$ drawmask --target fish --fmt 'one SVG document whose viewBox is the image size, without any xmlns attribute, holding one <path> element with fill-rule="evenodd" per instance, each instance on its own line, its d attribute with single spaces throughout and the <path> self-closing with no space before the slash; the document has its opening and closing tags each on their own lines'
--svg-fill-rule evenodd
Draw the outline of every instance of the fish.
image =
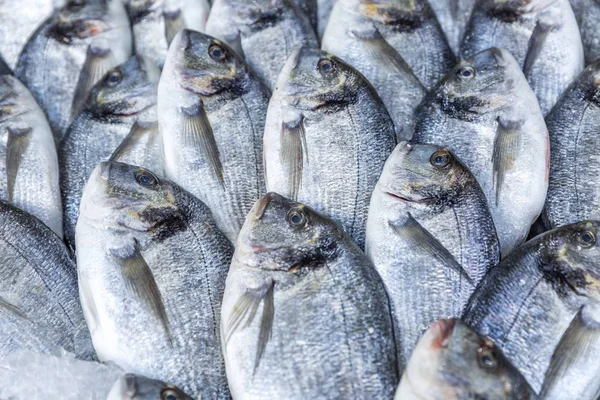
<svg viewBox="0 0 600 400">
<path fill-rule="evenodd" d="M 436 0 L 428 2 L 434 11 L 441 26 L 455 55 L 460 56 L 460 49 L 465 29 L 477 0 Z"/>
<path fill-rule="evenodd" d="M 64 232 L 65 240 L 71 250 L 74 250 L 74 237 L 82 190 L 90 174 L 99 162 L 107 160 L 118 147 L 129 135 L 133 126 L 138 119 L 156 115 L 156 96 L 159 71 L 150 61 L 135 56 L 126 62 L 110 70 L 92 89 L 80 112 L 67 131 L 58 151 L 59 156 L 60 182 L 64 216 Z"/>
<path fill-rule="evenodd" d="M 578 23 L 584 51 L 586 65 L 589 65 L 600 58 L 600 41 L 598 38 L 600 34 L 597 22 L 600 18 L 600 3 L 596 0 L 569 0 Z"/>
<path fill-rule="evenodd" d="M 389 157 L 371 198 L 367 223 L 365 253 L 373 263 L 385 284 L 390 301 L 395 330 L 400 370 L 404 370 L 419 339 L 430 325 L 441 318 L 460 317 L 472 293 L 485 274 L 500 261 L 500 248 L 493 221 L 483 191 L 471 173 L 451 151 L 440 146 L 400 142 Z"/>
<path fill-rule="evenodd" d="M 126 0 L 125 4 L 132 27 L 135 51 L 139 55 L 154 61 L 158 68 L 162 70 L 169 45 L 177 33 L 183 28 L 187 28 L 199 31 L 204 31 L 210 8 L 208 0 Z"/>
<path fill-rule="evenodd" d="M 406 371 L 403 376 L 395 396 L 395 400 L 434 400 L 438 399 L 463 400 L 480 398 L 499 400 L 535 400 L 537 396 L 520 373 L 506 358 L 492 340 L 478 334 L 458 319 L 441 319 L 430 327 L 419 341 L 412 355 Z"/>
<path fill-rule="evenodd" d="M 545 201 L 548 183 L 549 138 L 544 119 L 536 99 L 514 57 L 507 50 L 492 48 L 479 53 L 472 58 L 459 63 L 434 91 L 430 92 L 417 109 L 414 139 L 415 143 L 434 143 L 449 148 L 471 171 L 484 191 L 496 228 L 501 247 L 502 258 L 526 239 L 531 226 L 540 214 Z"/>
<path fill-rule="evenodd" d="M 131 57 L 131 35 L 129 22 L 121 0 L 69 0 L 64 7 L 58 9 L 34 32 L 22 51 L 15 69 L 15 76 L 28 87 L 36 101 L 45 112 L 54 134 L 56 143 L 60 142 L 71 122 L 73 102 L 79 77 L 85 63 L 89 46 L 99 39 L 103 44 L 107 42 L 116 63 L 120 64 Z"/>
<path fill-rule="evenodd" d="M 596 242 L 600 227 L 600 221 L 583 221 L 549 231 L 529 241 L 514 251 L 485 276 L 467 305 L 462 320 L 480 334 L 487 336 L 494 341 L 508 359 L 523 375 L 536 393 L 540 392 L 547 370 L 556 363 L 551 362 L 566 351 L 573 353 L 573 343 L 566 347 L 561 344 L 561 340 L 578 314 L 592 314 L 598 321 L 598 283 L 600 279 L 599 248 Z M 568 384 L 581 385 L 582 379 Z M 584 331 L 578 332 L 590 338 Z"/>
<path fill-rule="evenodd" d="M 161 381 L 146 378 L 142 376 L 138 376 L 134 374 L 125 374 L 118 379 L 113 386 L 106 400 L 194 400 L 176 387 Z"/>
<path fill-rule="evenodd" d="M 274 193 L 269 193 L 259 199 L 248 216 L 236 243 L 235 252 L 226 283 L 221 316 L 222 341 L 229 384 L 233 398 L 241 400 L 256 399 L 391 399 L 398 381 L 397 364 L 388 300 L 381 279 L 365 255 L 337 224 L 309 207 Z"/>
<path fill-rule="evenodd" d="M 221 40 L 234 49 L 239 55 L 243 56 L 250 67 L 270 90 L 274 89 L 280 72 L 290 55 L 297 49 L 301 47 L 318 48 L 318 39 L 309 19 L 293 0 L 257 0 L 250 2 L 242 0 L 214 0 L 204 32 Z"/>
<path fill-rule="evenodd" d="M 159 84 L 158 106 L 159 125 L 163 141 L 166 173 L 168 177 L 203 201 L 212 211 L 217 226 L 234 242 L 247 214 L 255 202 L 265 191 L 262 143 L 270 92 L 242 58 L 222 41 L 208 35 L 185 29 L 173 40 Z"/>
<path fill-rule="evenodd" d="M 76 246 L 80 291 L 84 313 L 98 358 L 103 362 L 111 361 L 130 373 L 173 384 L 193 398 L 230 399 L 221 349 L 219 327 L 221 302 L 233 249 L 229 241 L 217 228 L 206 205 L 177 185 L 143 168 L 116 162 L 102 162 L 94 169 L 83 192 L 80 217 L 76 229 Z"/>
<path fill-rule="evenodd" d="M 61 351 L 68 351 L 83 359 L 93 359 L 94 355 L 89 332 L 86 325 L 78 296 L 76 267 L 61 239 L 37 218 L 0 199 L 0 300 L 0 360 L 16 352 L 28 350 L 46 354 L 54 354 Z"/>
<path fill-rule="evenodd" d="M 28 0 L 25 7 L 21 6 L 15 7 L 15 3 L 10 0 L 0 0 L 0 19 L 2 23 L 0 27 L 0 53 L 11 70 L 15 68 L 20 54 L 26 43 L 29 38 L 44 21 L 54 12 L 55 8 L 62 7 L 66 1 L 62 0 Z"/>
<path fill-rule="evenodd" d="M 544 116 L 549 113 L 561 94 L 584 68 L 584 51 L 576 19 L 568 0 L 529 0 L 525 1 L 515 0 L 478 0 L 467 26 L 461 48 L 462 59 L 467 59 L 484 50 L 492 47 L 503 48 L 509 52 L 516 58 L 537 98 Z"/>
<path fill-rule="evenodd" d="M 328 23 L 330 14 L 333 7 L 336 1 L 337 0 L 317 0 L 317 27 L 318 27 L 317 31 L 319 39 L 323 39 L 323 35 Z"/>
<path fill-rule="evenodd" d="M 59 180 L 58 158 L 52 132 L 44 114 L 26 87 L 12 75 L 0 75 L 0 82 L 0 159 L 0 199 L 7 201 L 40 219 L 45 224 L 62 239 L 63 233 L 63 216 Z"/>
<path fill-rule="evenodd" d="M 267 191 L 278 193 L 293 200 L 307 204 L 337 222 L 360 247 L 364 247 L 369 200 L 387 157 L 395 147 L 395 133 L 393 123 L 385 107 L 373 88 L 363 76 L 339 58 L 320 50 L 304 49 L 296 50 L 282 71 L 278 84 L 269 104 L 264 139 L 265 172 Z"/>
<path fill-rule="evenodd" d="M 415 55 L 408 54 L 406 44 L 413 41 L 410 47 L 422 48 L 423 44 L 414 42 L 412 27 L 408 31 L 402 27 L 399 32 L 388 32 L 390 28 L 380 21 L 375 20 L 364 14 L 371 5 L 360 5 L 357 0 L 336 2 L 329 18 L 329 24 L 323 35 L 322 49 L 341 58 L 362 73 L 374 87 L 390 113 L 396 129 L 398 141 L 412 139 L 415 110 L 426 94 L 426 88 L 416 68 L 423 63 L 437 69 L 432 60 L 426 60 L 426 56 L 420 59 Z M 415 33 L 420 32 L 434 39 L 442 35 L 431 35 L 429 26 L 425 24 L 415 28 Z M 430 7 L 418 0 L 420 9 Z M 444 71 L 452 67 L 454 61 L 452 56 L 451 66 L 443 67 Z M 403 39 L 407 41 L 399 47 L 395 46 Z M 392 34 L 400 37 L 392 41 Z M 411 19 L 406 16 L 406 24 Z M 392 21 L 388 24 L 400 23 Z M 430 73 L 422 71 L 424 75 Z"/>
<path fill-rule="evenodd" d="M 595 161 L 600 145 L 597 141 L 598 127 L 600 123 L 600 59 L 586 68 L 565 92 L 546 120 L 550 135 L 551 145 L 549 187 L 543 214 L 543 220 L 548 227 L 554 228 L 587 219 L 600 219 L 600 194 L 596 188 L 600 165 Z"/>
</svg>

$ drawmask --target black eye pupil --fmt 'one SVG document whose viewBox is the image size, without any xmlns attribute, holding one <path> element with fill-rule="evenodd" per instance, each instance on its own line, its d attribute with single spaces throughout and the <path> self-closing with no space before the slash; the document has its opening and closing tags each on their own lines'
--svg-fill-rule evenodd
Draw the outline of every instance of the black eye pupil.
<svg viewBox="0 0 600 400">
<path fill-rule="evenodd" d="M 169 394 L 166 399 L 167 400 L 177 400 L 175 396 L 171 394 Z"/>
<path fill-rule="evenodd" d="M 462 74 L 465 77 L 469 77 L 471 74 L 472 73 L 468 70 L 464 70 L 463 69 Z"/>
<path fill-rule="evenodd" d="M 301 222 L 301 217 L 298 215 L 294 215 L 291 217 L 291 221 L 296 224 Z"/>
<path fill-rule="evenodd" d="M 213 56 L 218 58 L 219 57 L 221 56 L 221 51 L 217 49 L 214 49 L 213 52 Z"/>
<path fill-rule="evenodd" d="M 146 175 L 142 175 L 140 178 L 140 182 L 144 184 L 149 184 L 151 180 L 151 178 L 150 177 Z"/>
<path fill-rule="evenodd" d="M 591 237 L 587 234 L 583 234 L 585 235 L 582 235 L 582 240 L 587 243 L 589 243 L 591 241 Z"/>
<path fill-rule="evenodd" d="M 442 156 L 437 156 L 435 159 L 436 164 L 442 164 L 444 161 L 444 157 Z"/>
<path fill-rule="evenodd" d="M 113 75 L 110 77 L 110 81 L 114 83 L 118 82 L 119 78 L 117 77 L 119 76 Z"/>
</svg>

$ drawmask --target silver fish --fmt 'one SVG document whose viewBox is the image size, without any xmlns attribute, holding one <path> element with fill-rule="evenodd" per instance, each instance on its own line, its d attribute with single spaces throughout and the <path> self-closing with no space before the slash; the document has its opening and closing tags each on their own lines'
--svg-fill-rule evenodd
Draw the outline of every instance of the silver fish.
<svg viewBox="0 0 600 400">
<path fill-rule="evenodd" d="M 224 41 L 238 53 L 244 57 L 251 68 L 270 89 L 274 89 L 279 73 L 289 56 L 297 49 L 301 47 L 318 48 L 318 40 L 309 19 L 292 0 L 255 0 L 251 2 L 246 0 L 215 0 L 206 25 L 206 33 Z"/>
<path fill-rule="evenodd" d="M 369 200 L 387 157 L 396 144 L 393 124 L 385 107 L 371 85 L 353 68 L 336 57 L 319 50 L 301 49 L 292 55 L 283 69 L 275 91 L 270 101 L 264 138 L 265 172 L 268 190 L 307 204 L 340 224 L 362 249 L 364 243 Z"/>
<path fill-rule="evenodd" d="M 248 212 L 254 203 L 264 192 L 262 141 L 269 96 L 268 90 L 238 55 L 227 45 L 213 37 L 185 29 L 174 41 L 170 48 L 159 86 L 158 106 L 159 114 L 159 125 L 163 139 L 166 173 L 168 177 L 195 195 L 211 209 L 217 226 L 234 242 Z"/>
<path fill-rule="evenodd" d="M 496 227 L 503 257 L 525 240 L 531 226 L 542 211 L 548 184 L 548 165 L 549 155 L 548 132 L 538 103 L 515 59 L 505 50 L 493 48 L 477 54 L 471 59 L 461 62 L 434 91 L 429 94 L 416 112 L 415 142 L 434 143 L 448 147 L 472 172 L 484 191 Z"/>
<path fill-rule="evenodd" d="M 600 33 L 598 21 L 600 21 L 600 2 L 597 0 L 569 0 L 577 20 L 585 54 L 586 66 L 599 59 L 600 59 Z"/>
<path fill-rule="evenodd" d="M 600 191 L 598 190 L 600 182 L 600 164 L 596 161 L 600 145 L 598 141 L 598 128 L 600 124 L 600 59 L 587 68 L 565 92 L 546 120 L 550 134 L 551 146 L 550 173 L 548 194 L 543 215 L 546 226 L 553 228 L 587 219 L 600 219 Z"/>
<path fill-rule="evenodd" d="M 571 341 L 560 341 L 572 327 L 580 325 L 576 318 L 598 321 L 598 303 L 600 292 L 600 247 L 596 242 L 600 227 L 600 221 L 584 221 L 547 232 L 533 239 L 515 251 L 489 272 L 478 287 L 465 311 L 463 320 L 480 334 L 490 337 L 514 366 L 518 368 L 534 390 L 539 393 L 547 370 L 557 372 L 553 379 L 558 379 L 572 368 L 581 360 L 577 346 L 585 346 L 588 340 L 598 343 L 600 330 L 596 329 L 594 334 L 580 330 L 575 333 L 586 337 L 577 344 Z M 579 380 L 573 381 L 573 385 L 580 385 L 583 381 L 583 375 Z M 567 396 L 561 398 L 580 398 Z"/>
<path fill-rule="evenodd" d="M 208 208 L 193 196 L 169 181 L 158 178 L 148 170 L 125 164 L 104 162 L 94 170 L 84 190 L 76 233 L 77 255 L 81 301 L 97 354 L 101 361 L 112 361 L 127 371 L 176 385 L 194 398 L 230 399 L 219 335 L 220 308 L 233 247 L 213 222 Z"/>
<path fill-rule="evenodd" d="M 26 87 L 12 75 L 1 75 L 0 80 L 0 157 L 3 161 L 0 165 L 0 198 L 8 201 L 38 218 L 62 238 L 63 232 L 63 216 L 59 182 L 58 158 L 52 132 L 43 112 L 39 107 Z"/>
<path fill-rule="evenodd" d="M 0 360 L 19 350 L 28 350 L 44 353 L 54 353 L 63 349 L 73 353 L 82 358 L 93 358 L 93 353 L 89 332 L 86 326 L 78 297 L 76 269 L 61 239 L 37 219 L 4 201 L 0 202 Z"/>
<path fill-rule="evenodd" d="M 455 55 L 460 56 L 460 49 L 465 29 L 477 0 L 431 0 L 429 2 L 436 15 L 441 26 Z"/>
<path fill-rule="evenodd" d="M 155 115 L 156 94 L 158 77 L 158 70 L 151 62 L 135 56 L 125 63 L 109 71 L 93 88 L 81 111 L 70 126 L 59 148 L 59 158 L 61 189 L 64 211 L 64 228 L 65 240 L 69 246 L 73 247 L 75 230 L 82 190 L 91 172 L 100 161 L 107 160 L 118 146 L 128 137 L 135 122 L 141 117 Z"/>
<path fill-rule="evenodd" d="M 479 335 L 458 319 L 438 320 L 432 325 L 419 341 L 412 355 L 395 396 L 395 400 L 469 400 L 476 399 L 499 400 L 533 400 L 537 397 L 524 378 L 490 339 Z"/>
<path fill-rule="evenodd" d="M 537 97 L 544 116 L 551 110 L 560 95 L 584 68 L 584 52 L 576 20 L 568 0 L 478 0 L 466 29 L 461 50 L 462 59 L 470 58 L 481 51 L 493 47 L 506 49 L 516 58 Z"/>
<path fill-rule="evenodd" d="M 15 69 L 15 76 L 28 87 L 35 99 L 46 114 L 57 143 L 60 141 L 71 121 L 71 109 L 80 72 L 84 66 L 89 45 L 100 39 L 104 42 L 108 42 L 116 63 L 123 63 L 131 56 L 131 33 L 126 13 L 120 0 L 70 0 L 65 6 L 52 14 L 36 31 L 25 46 Z"/>
<path fill-rule="evenodd" d="M 469 170 L 447 149 L 436 146 L 401 142 L 388 158 L 371 198 L 366 233 L 366 253 L 381 276 L 389 296 L 395 329 L 398 355 L 401 371 L 405 368 L 411 353 L 424 331 L 434 322 L 441 318 L 460 317 L 469 298 L 484 275 L 499 262 L 499 245 L 494 226 L 483 191 Z"/>
<path fill-rule="evenodd" d="M 318 28 L 317 30 L 319 38 L 322 39 L 326 28 L 328 23 L 331 12 L 336 0 L 317 0 L 317 9 L 318 19 L 317 24 Z"/>
<path fill-rule="evenodd" d="M 362 252 L 336 224 L 309 208 L 270 192 L 258 201 L 249 215 L 239 236 L 225 289 L 221 322 L 223 349 L 226 362 L 228 380 L 233 397 L 239 400 L 258 399 L 391 399 L 398 380 L 394 342 L 388 302 L 383 283 L 372 265 Z"/>
<path fill-rule="evenodd" d="M 125 374 L 116 381 L 109 394 L 107 400 L 194 400 L 174 386 L 161 381 L 150 379 L 132 374 Z"/>
</svg>

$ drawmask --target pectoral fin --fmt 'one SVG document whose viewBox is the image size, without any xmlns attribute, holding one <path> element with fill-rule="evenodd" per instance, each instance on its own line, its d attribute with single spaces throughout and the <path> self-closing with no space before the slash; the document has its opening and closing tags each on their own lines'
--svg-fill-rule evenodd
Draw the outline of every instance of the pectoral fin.
<svg viewBox="0 0 600 400">
<path fill-rule="evenodd" d="M 109 70 L 117 64 L 109 47 L 103 47 L 96 44 L 91 44 L 88 48 L 85 61 L 80 73 L 73 99 L 71 110 L 71 118 L 75 117 L 81 109 L 87 98 L 92 88 L 105 74 Z"/>
<path fill-rule="evenodd" d="M 532 68 L 539 56 L 547 39 L 548 35 L 551 31 L 555 29 L 556 25 L 547 24 L 542 22 L 538 22 L 535 27 L 529 42 L 528 52 L 527 52 L 523 68 L 523 73 L 527 78 Z"/>
<path fill-rule="evenodd" d="M 16 306 L 12 304 L 0 297 L 0 310 L 4 310 L 21 318 L 26 319 L 28 318 L 26 314 Z"/>
<path fill-rule="evenodd" d="M 297 200 L 301 185 L 304 165 L 304 161 L 308 162 L 305 133 L 304 126 L 303 117 L 296 121 L 282 123 L 281 138 L 281 148 L 280 159 L 289 189 L 289 196 L 293 201 Z"/>
<path fill-rule="evenodd" d="M 498 203 L 507 172 L 513 167 L 519 148 L 519 140 L 520 138 L 519 131 L 522 124 L 519 122 L 504 122 L 498 119 L 498 124 L 492 157 L 493 167 L 493 184 L 495 195 L 495 202 Z"/>
<path fill-rule="evenodd" d="M 125 157 L 126 157 L 130 150 L 138 146 L 142 138 L 146 136 L 155 137 L 158 135 L 158 124 L 156 121 L 152 122 L 144 122 L 136 121 L 132 127 L 129 133 L 113 153 L 108 161 L 119 161 Z M 151 142 L 152 140 L 147 141 Z"/>
<path fill-rule="evenodd" d="M 8 200 L 15 203 L 15 194 L 14 190 L 18 173 L 24 154 L 28 147 L 31 139 L 32 129 L 10 129 L 9 127 L 8 132 L 7 146 L 6 153 L 6 166 L 7 182 Z"/>
<path fill-rule="evenodd" d="M 423 227 L 409 214 L 406 222 L 401 225 L 389 223 L 394 232 L 412 246 L 431 255 L 442 262 L 444 265 L 458 273 L 470 284 L 474 287 L 474 283 L 468 274 L 449 251 L 428 231 Z"/>
<path fill-rule="evenodd" d="M 178 10 L 170 12 L 164 12 L 163 14 L 165 26 L 165 36 L 167 40 L 168 45 L 170 45 L 172 41 L 179 31 L 185 28 L 185 22 L 182 15 L 181 10 Z"/>
</svg>

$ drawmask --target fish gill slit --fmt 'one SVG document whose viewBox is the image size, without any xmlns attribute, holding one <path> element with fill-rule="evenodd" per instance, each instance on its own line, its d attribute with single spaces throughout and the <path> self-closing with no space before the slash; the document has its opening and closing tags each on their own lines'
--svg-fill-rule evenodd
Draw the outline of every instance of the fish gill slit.
<svg viewBox="0 0 600 400">
<path fill-rule="evenodd" d="M 575 156 L 571 158 L 576 159 L 577 154 L 579 141 L 581 132 L 581 127 L 586 114 L 591 104 L 588 100 L 582 114 L 578 126 L 577 132 L 574 143 L 574 149 L 573 153 Z M 574 176 L 574 186 L 575 204 L 579 204 L 579 173 L 578 175 L 579 168 L 576 168 Z M 581 207 L 578 207 L 577 214 L 577 220 L 581 219 Z"/>
<path fill-rule="evenodd" d="M 460 229 L 458 229 L 459 244 L 460 258 L 460 264 L 463 265 L 463 240 L 462 233 Z M 460 228 L 460 225 L 455 206 L 452 206 L 452 211 L 456 222 L 458 227 Z M 459 293 L 463 294 L 462 293 L 462 274 L 459 274 Z M 462 297 L 461 299 L 461 304 L 462 302 Z M 466 269 L 465 272 L 467 272 Z"/>
<path fill-rule="evenodd" d="M 352 232 L 352 236 L 354 237 L 355 224 L 357 219 L 358 201 L 359 201 L 358 197 L 359 191 L 357 187 L 355 191 L 353 213 L 353 218 L 350 227 L 350 232 Z M 346 106 L 345 110 L 348 115 L 355 141 L 355 143 L 359 143 L 359 138 L 358 136 L 355 122 L 351 112 L 350 111 L 348 106 Z M 357 182 L 357 186 L 359 186 L 360 177 L 361 173 L 359 161 L 360 161 L 360 152 L 355 150 L 356 176 Z"/>
<path fill-rule="evenodd" d="M 535 291 L 544 278 L 543 277 L 543 276 L 538 279 L 538 280 L 534 286 L 529 290 L 526 297 L 522 300 L 520 304 L 513 320 L 508 330 L 502 335 L 501 340 L 500 338 L 501 343 L 504 343 L 509 334 L 511 333 L 513 328 L 517 321 L 524 306 L 526 301 L 530 298 L 531 294 Z"/>
</svg>

